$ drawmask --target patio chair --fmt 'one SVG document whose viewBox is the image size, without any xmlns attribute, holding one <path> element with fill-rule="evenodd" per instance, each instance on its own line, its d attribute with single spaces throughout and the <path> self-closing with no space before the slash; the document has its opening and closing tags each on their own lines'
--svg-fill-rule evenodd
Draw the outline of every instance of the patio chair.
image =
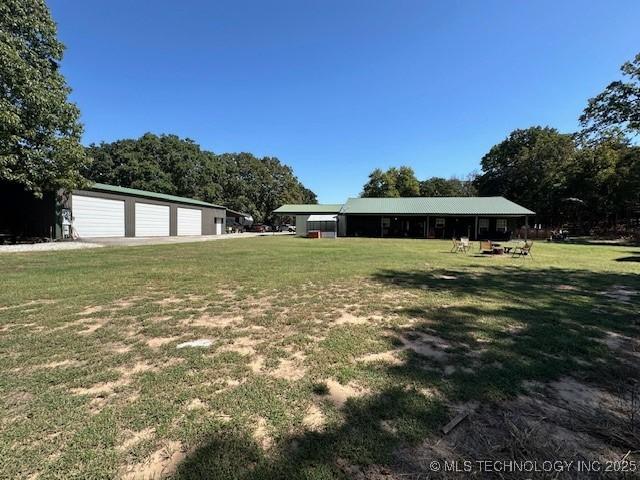
<svg viewBox="0 0 640 480">
<path fill-rule="evenodd" d="M 523 242 L 516 246 L 513 250 L 512 257 L 519 256 L 523 258 L 527 256 L 532 258 L 531 250 L 533 245 L 533 240 L 528 240 Z"/>
<path fill-rule="evenodd" d="M 464 252 L 467 253 L 471 248 L 471 246 L 470 241 L 468 237 L 461 237 L 460 242 L 462 245 Z"/>
<path fill-rule="evenodd" d="M 464 244 L 462 240 L 458 240 L 454 238 L 452 238 L 452 243 L 453 243 L 451 251 L 453 253 L 457 253 L 461 251 L 465 253 L 466 253 L 466 248 L 467 248 Z"/>
</svg>

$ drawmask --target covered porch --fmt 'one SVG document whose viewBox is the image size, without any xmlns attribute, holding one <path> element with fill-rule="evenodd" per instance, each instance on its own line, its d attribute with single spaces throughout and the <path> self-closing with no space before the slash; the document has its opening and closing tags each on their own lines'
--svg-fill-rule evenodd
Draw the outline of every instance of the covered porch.
<svg viewBox="0 0 640 480">
<path fill-rule="evenodd" d="M 466 237 L 472 240 L 508 240 L 519 227 L 528 226 L 528 217 L 503 215 L 499 216 L 461 215 L 457 216 L 437 215 L 345 215 L 346 236 L 355 237 L 411 238 L 446 239 Z"/>
</svg>

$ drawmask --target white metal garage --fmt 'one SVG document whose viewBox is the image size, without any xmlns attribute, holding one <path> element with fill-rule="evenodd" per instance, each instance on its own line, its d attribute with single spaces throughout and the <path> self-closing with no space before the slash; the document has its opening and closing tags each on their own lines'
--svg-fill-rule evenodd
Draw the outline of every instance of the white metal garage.
<svg viewBox="0 0 640 480">
<path fill-rule="evenodd" d="M 170 236 L 170 207 L 167 205 L 159 205 L 135 202 L 135 235 L 141 237 Z"/>
<path fill-rule="evenodd" d="M 72 213 L 73 221 L 72 223 L 75 234 L 82 238 L 93 237 L 124 237 L 125 233 L 125 214 L 124 201 L 78 195 L 73 194 L 72 197 Z"/>
<path fill-rule="evenodd" d="M 186 208 L 177 208 L 177 236 L 198 235 L 202 235 L 202 210 Z"/>
</svg>

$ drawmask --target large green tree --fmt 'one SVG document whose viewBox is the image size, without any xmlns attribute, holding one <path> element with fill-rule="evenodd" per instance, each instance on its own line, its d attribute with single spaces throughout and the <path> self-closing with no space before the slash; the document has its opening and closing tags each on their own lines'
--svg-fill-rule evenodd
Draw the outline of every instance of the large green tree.
<svg viewBox="0 0 640 480">
<path fill-rule="evenodd" d="M 454 177 L 447 179 L 440 177 L 432 177 L 420 182 L 420 196 L 443 197 L 465 197 L 477 195 L 477 191 L 471 179 L 464 180 Z"/>
<path fill-rule="evenodd" d="M 640 134 L 640 52 L 633 60 L 623 64 L 621 70 L 625 79 L 612 82 L 597 96 L 590 99 L 580 119 L 583 128 L 582 135 L 587 138 L 599 138 L 611 136 L 617 132 L 621 132 L 635 136 Z"/>
<path fill-rule="evenodd" d="M 258 158 L 249 153 L 227 153 L 218 155 L 202 149 L 193 140 L 180 138 L 174 135 L 157 135 L 148 133 L 137 139 L 128 139 L 88 146 L 87 151 L 94 161 L 83 170 L 87 178 L 93 181 L 189 197 L 224 205 L 230 208 L 251 214 L 257 222 L 270 222 L 274 220 L 273 210 L 285 203 L 317 203 L 316 195 L 296 178 L 291 168 L 273 157 Z"/>
<path fill-rule="evenodd" d="M 515 130 L 503 141 L 491 148 L 481 161 L 482 172 L 475 181 L 480 195 L 486 196 L 497 195 L 504 196 L 537 212 L 540 219 L 552 224 L 557 221 L 560 215 L 562 199 L 567 197 L 566 189 L 568 167 L 574 163 L 575 144 L 571 135 L 559 133 L 555 128 L 537 126 L 526 129 Z"/>
<path fill-rule="evenodd" d="M 408 197 L 420 195 L 420 185 L 412 168 L 405 166 L 398 167 L 400 168 L 393 167 L 383 172 L 380 168 L 372 171 L 367 182 L 363 187 L 362 197 Z"/>
<path fill-rule="evenodd" d="M 0 180 L 18 183 L 39 196 L 43 190 L 62 188 L 72 188 L 83 182 L 79 171 L 85 162 L 84 150 L 80 143 L 82 130 L 78 108 L 68 101 L 69 89 L 59 69 L 65 47 L 57 39 L 56 27 L 43 0 L 1 0 L 0 5 Z"/>
</svg>

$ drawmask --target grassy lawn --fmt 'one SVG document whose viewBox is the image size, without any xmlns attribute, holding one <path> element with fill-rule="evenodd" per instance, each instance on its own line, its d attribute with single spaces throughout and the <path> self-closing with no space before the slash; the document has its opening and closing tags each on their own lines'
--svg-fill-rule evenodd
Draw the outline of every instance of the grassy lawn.
<svg viewBox="0 0 640 480">
<path fill-rule="evenodd" d="M 533 260 L 449 253 L 449 242 L 409 240 L 347 239 L 314 241 L 283 236 L 187 244 L 0 256 L 0 478 L 83 478 L 226 478 L 393 478 L 425 472 L 425 463 L 434 458 L 524 458 L 581 454 L 587 458 L 617 456 L 639 448 L 637 401 L 640 277 L 639 248 L 535 243 Z M 463 409 L 472 414 L 446 436 L 440 429 Z M 213 341 L 209 348 L 175 348 L 178 344 L 199 338 Z"/>
</svg>

